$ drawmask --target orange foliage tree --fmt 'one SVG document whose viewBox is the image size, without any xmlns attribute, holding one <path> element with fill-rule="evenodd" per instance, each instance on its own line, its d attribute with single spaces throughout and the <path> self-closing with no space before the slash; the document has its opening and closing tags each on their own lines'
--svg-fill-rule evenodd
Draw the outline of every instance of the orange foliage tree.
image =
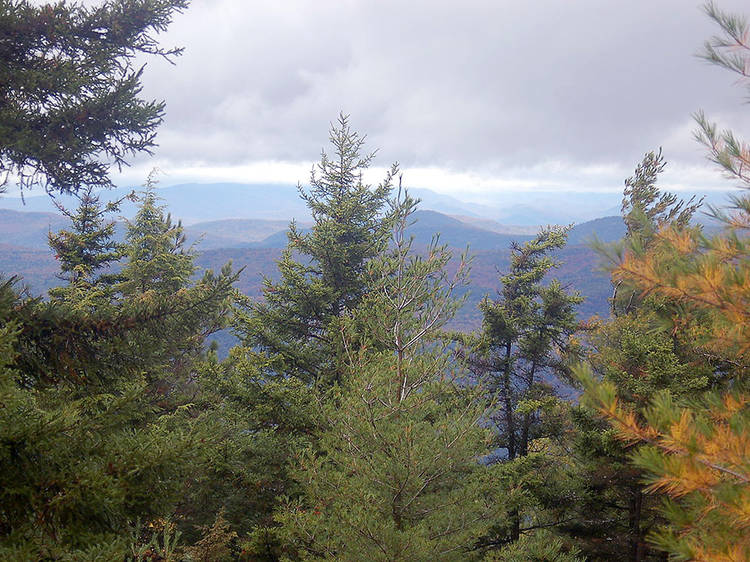
<svg viewBox="0 0 750 562">
<path fill-rule="evenodd" d="M 650 491 L 665 494 L 663 513 L 667 523 L 649 538 L 677 559 L 737 561 L 750 559 L 750 390 L 748 383 L 750 352 L 750 195 L 733 196 L 728 212 L 714 209 L 712 214 L 726 226 L 720 234 L 708 238 L 699 227 L 665 225 L 647 247 L 629 244 L 613 271 L 613 280 L 636 286 L 642 295 L 651 294 L 671 300 L 668 321 L 671 331 L 692 337 L 698 350 L 725 368 L 726 373 L 708 393 L 681 400 L 664 391 L 655 395 L 647 408 L 638 411 L 619 400 L 613 383 L 596 381 L 587 366 L 578 370 L 586 388 L 585 401 L 609 419 L 623 441 L 642 444 L 633 453 L 633 462 L 645 472 Z M 704 56 L 709 61 L 739 74 L 742 80 L 750 79 L 750 29 L 745 18 L 721 12 L 712 1 L 705 5 L 706 14 L 720 26 L 722 34 L 706 42 Z M 696 138 L 707 146 L 710 158 L 745 189 L 750 189 L 750 146 L 729 130 L 721 131 L 698 112 Z"/>
</svg>

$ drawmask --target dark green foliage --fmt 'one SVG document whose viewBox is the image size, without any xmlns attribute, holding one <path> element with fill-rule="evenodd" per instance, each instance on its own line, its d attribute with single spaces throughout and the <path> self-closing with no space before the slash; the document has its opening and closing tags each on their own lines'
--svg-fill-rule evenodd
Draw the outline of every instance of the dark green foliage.
<svg viewBox="0 0 750 562">
<path fill-rule="evenodd" d="M 281 549 L 281 540 L 271 518 L 281 496 L 298 494 L 300 485 L 290 471 L 292 458 L 307 446 L 315 446 L 318 421 L 314 405 L 309 402 L 316 385 L 328 386 L 342 379 L 346 372 L 339 321 L 354 309 L 366 294 L 371 279 L 367 276 L 368 263 L 385 249 L 398 211 L 388 202 L 397 168 L 393 166 L 382 183 L 374 188 L 363 183 L 362 173 L 369 165 L 374 155 L 362 155 L 364 139 L 350 129 L 347 117 L 341 115 L 329 134 L 335 153 L 329 158 L 325 152 L 311 175 L 311 189 L 299 191 L 316 221 L 309 233 L 301 233 L 293 222 L 288 233 L 289 244 L 278 263 L 280 282 L 264 279 L 263 301 L 242 300 L 235 325 L 245 344 L 235 349 L 217 372 L 223 372 L 227 382 L 217 386 L 216 400 L 235 412 L 225 418 L 245 425 L 245 439 L 235 438 L 238 457 L 254 460 L 228 468 L 233 476 L 252 487 L 227 513 L 227 518 L 246 530 L 250 524 L 256 527 L 247 548 L 258 556 L 268 556 L 268 552 Z M 230 497 L 234 491 L 225 486 L 219 497 Z"/>
<path fill-rule="evenodd" d="M 105 218 L 107 214 L 117 212 L 122 200 L 101 204 L 99 195 L 94 194 L 92 187 L 87 187 L 79 194 L 80 204 L 74 212 L 66 209 L 58 204 L 59 210 L 72 221 L 71 230 L 63 230 L 48 235 L 49 244 L 59 262 L 61 273 L 60 277 L 68 282 L 68 286 L 51 289 L 50 296 L 77 303 L 81 306 L 104 304 L 113 296 L 111 286 L 117 281 L 119 276 L 110 272 L 103 274 L 100 270 L 106 270 L 119 261 L 123 254 L 122 245 L 114 241 L 115 223 Z"/>
<path fill-rule="evenodd" d="M 0 553 L 30 559 L 98 555 L 106 559 L 123 559 L 125 553 L 149 544 L 156 529 L 169 526 L 162 522 L 187 504 L 185 491 L 190 479 L 207 470 L 207 451 L 222 438 L 210 413 L 190 406 L 189 397 L 197 391 L 193 382 L 205 335 L 222 326 L 231 302 L 233 275 L 227 266 L 218 277 L 208 271 L 198 282 L 191 282 L 187 274 L 178 279 L 174 272 L 193 272 L 192 257 L 171 245 L 151 244 L 153 263 L 148 263 L 152 284 L 147 288 L 142 275 L 133 283 L 137 268 L 124 267 L 121 285 L 144 287 L 147 291 L 122 294 L 106 284 L 106 300 L 80 302 L 76 290 L 61 291 L 49 302 L 18 296 L 10 283 L 2 286 L 2 323 L 6 325 L 1 404 L 0 471 L 2 494 L 0 517 Z M 135 221 L 123 254 L 136 254 L 132 245 L 155 239 L 142 233 L 153 232 L 174 239 L 169 221 L 148 197 L 143 204 L 151 221 Z M 107 231 L 87 248 L 88 277 L 95 280 L 99 267 L 109 262 Z M 160 550 L 177 548 L 168 532 L 159 541 Z M 81 288 L 81 278 L 71 278 L 68 289 Z M 194 520 L 184 517 L 181 524 L 191 531 Z M 127 532 L 134 525 L 132 538 Z"/>
<path fill-rule="evenodd" d="M 695 354 L 690 342 L 663 330 L 658 315 L 660 308 L 657 298 L 648 298 L 640 306 L 639 310 L 613 318 L 610 322 L 598 326 L 591 336 L 592 364 L 600 375 L 617 386 L 620 399 L 641 407 L 647 404 L 657 389 L 668 389 L 675 395 L 687 395 L 709 389 L 716 375 L 715 367 L 703 361 Z"/>
<path fill-rule="evenodd" d="M 204 423 L 213 425 L 214 439 L 203 445 L 201 470 L 195 471 L 180 509 L 182 516 L 199 525 L 210 525 L 214 513 L 223 508 L 223 516 L 244 542 L 251 533 L 253 545 L 245 547 L 263 558 L 276 545 L 273 511 L 282 495 L 298 493 L 297 485 L 290 473 L 289 459 L 311 443 L 311 420 L 315 419 L 315 406 L 308 387 L 296 379 L 269 381 L 265 376 L 263 358 L 237 345 L 225 361 L 220 362 L 211 354 L 197 369 L 197 391 L 192 399 L 196 408 L 204 413 Z"/>
<path fill-rule="evenodd" d="M 465 375 L 455 363 L 446 343 L 439 340 L 440 331 L 457 306 L 451 295 L 465 274 L 465 263 L 460 264 L 455 278 L 450 278 L 444 269 L 451 255 L 442 247 L 433 245 L 424 257 L 413 254 L 403 234 L 413 203 L 407 198 L 391 251 L 370 263 L 368 269 L 372 289 L 342 323 L 341 335 L 346 352 L 346 375 L 341 385 L 318 397 L 321 420 L 315 447 L 302 456 L 298 469 L 304 494 L 300 501 L 290 501 L 281 520 L 301 559 L 352 560 L 463 560 L 475 558 L 468 549 L 485 530 L 492 506 L 483 501 L 479 477 L 484 470 L 477 460 L 488 452 L 488 432 L 478 427 L 485 410 L 482 388 L 464 386 Z"/>
<path fill-rule="evenodd" d="M 188 0 L 112 0 L 93 8 L 61 2 L 40 7 L 26 0 L 0 0 L 0 169 L 22 185 L 79 195 L 78 210 L 62 210 L 72 227 L 48 236 L 67 285 L 51 291 L 47 302 L 18 290 L 14 279 L 0 283 L 0 560 L 479 560 L 496 561 L 665 560 L 668 552 L 683 559 L 747 558 L 747 403 L 744 380 L 747 344 L 746 264 L 749 201 L 734 199 L 736 216 L 724 218 L 734 233 L 710 242 L 690 222 L 700 202 L 682 202 L 656 187 L 665 163 L 661 153 L 649 152 L 625 185 L 622 213 L 627 237 L 607 253 L 617 263 L 611 321 L 592 321 L 579 342 L 576 310 L 582 299 L 549 277 L 569 230 L 551 226 L 523 245 L 514 243 L 498 297 L 481 301 L 482 332 L 450 336 L 443 330 L 458 309 L 469 266 L 463 256 L 456 268 L 439 240 L 417 248 L 406 234 L 417 204 L 406 195 L 390 200 L 396 165 L 378 186 L 365 185 L 361 175 L 374 158 L 343 114 L 329 132 L 334 154 L 324 153 L 301 196 L 315 220 L 309 232 L 290 224 L 287 247 L 278 263 L 280 281 L 265 280 L 262 301 L 238 296 L 230 266 L 196 277 L 195 253 L 156 196 L 151 178 L 122 245 L 113 241 L 114 224 L 106 218 L 120 202 L 103 205 L 93 189 L 109 185 L 108 167 L 152 146 L 164 104 L 141 100 L 136 54 L 177 55 L 152 40 Z M 746 58 L 727 51 L 748 49 L 746 21 L 723 14 L 710 2 L 705 9 L 727 35 L 706 45 L 706 58 L 747 77 Z M 700 138 L 727 172 L 747 182 L 747 148 L 699 116 Z M 243 341 L 221 362 L 204 338 L 223 328 L 238 302 L 234 325 Z M 560 394 L 583 347 L 587 352 L 586 399 L 574 406 Z M 672 496 L 662 507 L 654 488 Z M 608 414 L 617 431 L 596 413 Z"/>
<path fill-rule="evenodd" d="M 111 187 L 108 171 L 111 165 L 122 166 L 130 156 L 155 147 L 155 132 L 163 117 L 165 103 L 140 99 L 142 67 L 136 65 L 136 57 L 144 53 L 170 58 L 179 54 L 181 49 L 164 49 L 157 44 L 154 35 L 165 30 L 175 14 L 187 8 L 188 0 L 115 0 L 93 7 L 67 2 L 40 5 L 26 0 L 1 0 L 0 6 L 0 172 L 13 174 L 22 188 L 40 184 L 49 192 L 76 192 L 84 186 Z"/>
<path fill-rule="evenodd" d="M 488 377 L 491 392 L 497 397 L 498 405 L 491 421 L 499 430 L 498 445 L 506 450 L 509 460 L 527 454 L 530 441 L 539 436 L 535 429 L 540 421 L 539 415 L 551 398 L 555 396 L 553 377 L 559 374 L 560 360 L 556 352 L 567 346 L 569 337 L 577 328 L 575 306 L 583 300 L 577 295 L 569 295 L 558 282 L 553 280 L 546 286 L 541 283 L 555 263 L 549 254 L 565 244 L 565 228 L 551 228 L 543 231 L 533 240 L 521 246 L 513 246 L 509 273 L 501 277 L 502 289 L 497 300 L 484 299 L 480 307 L 483 314 L 483 331 L 479 340 L 474 342 L 476 353 L 470 360 L 474 371 Z"/>
<path fill-rule="evenodd" d="M 38 333 L 34 324 L 55 321 L 55 331 L 68 331 L 66 340 L 86 338 L 88 318 L 67 307 L 22 300 L 8 283 L 2 286 L 2 322 L 4 326 L 0 388 L 0 491 L 0 552 L 3 558 L 53 559 L 93 548 L 106 550 L 112 558 L 122 557 L 127 547 L 124 530 L 138 519 L 145 522 L 167 516 L 176 504 L 183 481 L 193 462 L 202 427 L 191 422 L 184 411 L 164 412 L 154 408 L 143 371 L 151 367 L 138 356 L 129 355 L 126 361 L 113 361 L 107 352 L 138 331 L 130 329 L 123 339 L 100 334 L 79 345 L 92 349 L 90 355 L 66 357 L 59 340 L 48 342 L 43 336 L 37 347 L 54 347 L 47 357 L 58 355 L 57 361 L 48 366 L 41 355 L 35 365 L 20 354 L 29 352 Z"/>
<path fill-rule="evenodd" d="M 361 174 L 370 164 L 374 154 L 362 155 L 364 139 L 350 129 L 347 116 L 341 115 L 329 135 L 334 152 L 331 158 L 324 152 L 311 177 L 311 188 L 306 192 L 300 185 L 300 192 L 312 213 L 315 223 L 310 233 L 301 234 L 293 222 L 288 233 L 289 244 L 278 263 L 281 279 L 278 283 L 266 278 L 263 291 L 264 301 L 247 305 L 247 313 L 239 317 L 238 328 L 249 347 L 256 348 L 268 355 L 270 371 L 281 375 L 294 376 L 308 383 L 324 378 L 332 382 L 340 376 L 335 338 L 330 329 L 335 319 L 356 306 L 365 291 L 367 281 L 363 275 L 368 262 L 385 248 L 395 215 L 388 202 L 397 168 L 393 166 L 382 183 L 374 188 L 363 183 Z"/>
<path fill-rule="evenodd" d="M 523 535 L 519 540 L 498 552 L 494 552 L 483 558 L 487 562 L 582 562 L 586 560 L 578 549 L 570 546 L 552 532 L 542 530 L 534 534 Z"/>
<path fill-rule="evenodd" d="M 501 277 L 502 289 L 496 301 L 486 298 L 480 305 L 483 315 L 483 329 L 480 336 L 460 339 L 472 346 L 467 358 L 473 372 L 486 386 L 495 403 L 488 419 L 497 436 L 496 445 L 501 451 L 492 461 L 508 464 L 500 469 L 502 488 L 524 490 L 515 500 L 505 502 L 505 520 L 497 521 L 492 534 L 479 543 L 486 547 L 498 547 L 518 540 L 524 531 L 523 521 L 530 521 L 530 533 L 540 520 L 548 518 L 539 510 L 541 498 L 536 494 L 543 489 L 526 481 L 529 474 L 527 455 L 541 453 L 540 461 L 544 464 L 544 450 L 550 448 L 541 439 L 560 434 L 560 401 L 558 397 L 558 377 L 564 373 L 560 355 L 568 348 L 570 336 L 579 328 L 574 309 L 582 300 L 577 294 L 569 295 L 556 280 L 543 284 L 547 274 L 556 264 L 550 253 L 564 246 L 567 228 L 550 228 L 544 230 L 533 240 L 523 245 L 513 245 L 509 272 Z"/>
</svg>

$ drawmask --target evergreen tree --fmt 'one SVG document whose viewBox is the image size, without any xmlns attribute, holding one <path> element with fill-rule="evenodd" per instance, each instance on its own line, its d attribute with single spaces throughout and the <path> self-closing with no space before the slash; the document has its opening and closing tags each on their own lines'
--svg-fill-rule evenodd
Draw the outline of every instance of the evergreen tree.
<svg viewBox="0 0 750 562">
<path fill-rule="evenodd" d="M 155 145 L 155 131 L 163 118 L 164 102 L 141 100 L 141 54 L 156 55 L 172 60 L 182 49 L 163 49 L 156 42 L 154 35 L 165 30 L 175 14 L 186 9 L 189 0 L 113 0 L 94 7 L 66 1 L 42 4 L 24 0 L 3 0 L 0 4 L 0 27 L 3 31 L 0 49 L 0 192 L 11 174 L 23 189 L 39 183 L 49 192 L 76 192 L 85 186 L 112 187 L 108 172 L 110 165 L 122 166 L 130 156 L 149 150 Z"/>
<path fill-rule="evenodd" d="M 647 246 L 661 228 L 672 226 L 686 229 L 703 200 L 696 201 L 694 196 L 687 202 L 682 201 L 674 194 L 660 190 L 657 184 L 658 177 L 664 170 L 667 164 L 661 150 L 647 153 L 637 167 L 633 176 L 626 179 L 621 208 L 621 213 L 626 226 L 626 238 L 629 243 L 641 247 Z M 640 301 L 637 288 L 623 284 L 623 279 L 614 284 L 614 292 L 611 303 L 612 314 L 616 316 L 630 312 Z M 598 249 L 606 256 L 612 249 L 598 244 Z"/>
<path fill-rule="evenodd" d="M 61 204 L 57 204 L 59 211 L 71 221 L 71 230 L 64 229 L 54 234 L 49 233 L 49 243 L 60 265 L 60 277 L 68 282 L 67 286 L 50 289 L 50 297 L 64 299 L 75 293 L 75 297 L 67 300 L 78 302 L 81 306 L 104 305 L 112 296 L 111 285 L 117 281 L 118 275 L 111 273 L 101 273 L 122 258 L 122 245 L 114 240 L 115 222 L 105 218 L 107 214 L 117 212 L 124 198 L 131 198 L 132 194 L 121 199 L 102 205 L 99 196 L 94 193 L 92 187 L 88 187 L 78 194 L 80 202 L 75 212 L 65 209 Z"/>
<path fill-rule="evenodd" d="M 189 399 L 197 392 L 194 380 L 205 336 L 222 325 L 232 302 L 234 276 L 228 267 L 219 275 L 208 272 L 195 283 L 185 275 L 177 286 L 170 264 L 184 264 L 184 254 L 167 255 L 175 247 L 156 244 L 153 262 L 167 267 L 161 274 L 153 264 L 148 264 L 152 289 L 82 306 L 75 291 L 62 292 L 50 302 L 20 297 L 8 283 L 2 289 L 2 321 L 9 326 L 2 382 L 0 452 L 1 505 L 0 516 L 0 553 L 5 557 L 28 559 L 94 558 L 123 559 L 139 550 L 158 552 L 175 549 L 175 535 L 197 523 L 213 522 L 218 510 L 197 518 L 181 516 L 179 530 L 167 520 L 187 510 L 195 477 L 207 472 L 222 435 L 211 410 L 192 407 Z M 167 217 L 162 215 L 162 224 L 151 231 L 173 240 Z M 124 285 L 134 269 L 125 267 Z M 134 229 L 131 242 L 152 238 L 139 237 Z M 102 256 L 91 254 L 91 264 Z M 154 206 L 152 197 L 143 204 Z M 162 539 L 153 538 L 157 529 Z"/>
<path fill-rule="evenodd" d="M 713 213 L 727 223 L 728 231 L 707 239 L 698 228 L 663 227 L 648 247 L 629 244 L 614 272 L 614 278 L 635 286 L 644 294 L 654 295 L 672 304 L 661 312 L 673 333 L 686 333 L 696 351 L 720 367 L 714 391 L 682 397 L 670 388 L 654 394 L 646 408 L 619 400 L 618 388 L 609 380 L 598 384 L 585 368 L 580 369 L 590 403 L 611 422 L 621 440 L 636 445 L 632 461 L 645 473 L 650 492 L 661 492 L 669 498 L 661 511 L 666 523 L 651 533 L 650 540 L 679 560 L 743 560 L 750 557 L 750 535 L 747 531 L 748 465 L 747 351 L 750 347 L 747 305 L 748 293 L 748 247 L 744 231 L 750 223 L 750 203 L 745 196 L 733 199 L 733 214 Z M 725 35 L 707 43 L 707 59 L 745 74 L 750 51 L 746 41 L 748 27 L 745 19 L 720 12 L 713 3 L 706 4 L 706 13 L 720 25 Z M 747 157 L 734 135 L 727 131 L 719 135 L 700 113 L 698 138 L 709 146 L 711 158 L 722 166 L 727 173 L 749 185 L 743 171 Z"/>
<path fill-rule="evenodd" d="M 451 254 L 433 243 L 424 257 L 413 254 L 403 234 L 414 203 L 407 198 L 404 213 L 396 229 L 392 250 L 369 264 L 368 273 L 373 287 L 341 325 L 342 343 L 346 353 L 346 377 L 320 400 L 321 432 L 316 447 L 301 459 L 300 472 L 304 494 L 301 503 L 291 502 L 281 520 L 297 546 L 299 558 L 342 560 L 466 560 L 469 549 L 486 528 L 490 506 L 484 503 L 476 476 L 484 469 L 477 461 L 488 452 L 488 433 L 478 425 L 486 410 L 481 387 L 467 386 L 467 377 L 454 362 L 446 343 L 438 335 L 458 306 L 451 293 L 462 281 L 467 268 L 462 260 L 454 279 L 444 271 Z"/>
<path fill-rule="evenodd" d="M 154 354 L 168 359 L 169 367 L 153 380 L 163 379 L 159 386 L 174 387 L 192 378 L 193 363 L 201 356 L 205 338 L 224 327 L 231 307 L 230 299 L 236 296 L 231 286 L 237 275 L 232 273 L 230 263 L 217 275 L 207 270 L 199 281 L 193 282 L 191 278 L 196 271 L 193 247 L 185 248 L 186 239 L 180 222 L 174 225 L 164 206 L 159 205 L 152 173 L 148 180 L 136 216 L 128 225 L 122 252 L 126 260 L 120 275 L 120 281 L 113 287 L 121 296 L 123 307 L 148 315 L 153 313 L 160 315 L 164 309 L 181 312 L 164 314 L 160 339 L 152 341 Z M 150 347 L 146 346 L 140 352 L 144 352 Z"/>
<path fill-rule="evenodd" d="M 128 223 L 124 249 L 127 260 L 122 272 L 122 282 L 116 287 L 125 297 L 142 296 L 150 291 L 160 295 L 172 294 L 186 286 L 195 270 L 194 261 L 195 257 L 191 248 L 185 248 L 186 241 L 181 223 L 173 224 L 170 215 L 165 213 L 165 207 L 158 204 L 153 175 L 148 181 L 137 213 L 133 221 Z"/>
<path fill-rule="evenodd" d="M 497 300 L 484 299 L 480 306 L 483 316 L 483 328 L 478 337 L 460 337 L 471 351 L 467 358 L 473 372 L 487 381 L 488 390 L 497 402 L 488 418 L 497 435 L 496 445 L 503 451 L 498 459 L 509 465 L 508 469 L 499 469 L 510 486 L 518 486 L 530 470 L 540 470 L 539 459 L 523 460 L 531 451 L 534 440 L 555 434 L 560 403 L 557 394 L 556 379 L 562 372 L 559 352 L 567 347 L 569 338 L 578 328 L 574 307 L 583 300 L 577 294 L 569 295 L 556 279 L 543 286 L 544 278 L 556 264 L 549 254 L 565 244 L 566 228 L 553 227 L 541 231 L 535 239 L 523 245 L 512 245 L 510 272 L 501 277 L 502 289 Z M 521 521 L 527 517 L 521 513 L 523 506 L 507 501 L 508 518 L 500 521 L 492 536 L 483 540 L 486 546 L 501 545 L 518 540 L 522 532 Z"/>
<path fill-rule="evenodd" d="M 566 230 L 559 228 L 551 228 L 542 231 L 535 239 L 521 246 L 513 244 L 509 273 L 501 277 L 502 287 L 500 298 L 494 302 L 486 298 L 482 303 L 484 347 L 492 378 L 492 389 L 499 397 L 499 411 L 493 415 L 493 421 L 501 430 L 500 445 L 506 449 L 510 460 L 528 453 L 529 443 L 535 436 L 535 425 L 539 421 L 534 408 L 518 416 L 518 408 L 521 402 L 534 400 L 541 401 L 553 394 L 550 377 L 559 365 L 558 356 L 554 353 L 566 345 L 569 337 L 578 327 L 574 307 L 583 300 L 577 295 L 568 295 L 556 279 L 545 286 L 541 282 L 556 263 L 547 255 L 565 244 Z"/>
<path fill-rule="evenodd" d="M 720 27 L 721 33 L 705 42 L 702 55 L 705 60 L 737 75 L 742 85 L 750 92 L 750 72 L 748 64 L 750 60 L 750 41 L 748 41 L 748 24 L 746 16 L 724 12 L 711 0 L 704 5 L 704 9 L 709 18 Z M 747 143 L 733 133 L 731 129 L 719 130 L 716 124 L 709 121 L 703 112 L 699 111 L 695 116 L 699 128 L 695 136 L 709 151 L 709 158 L 725 172 L 729 178 L 738 180 L 744 186 L 750 185 L 750 154 L 748 154 Z M 747 209 L 746 196 L 732 201 L 739 207 Z M 744 215 L 740 212 L 737 218 L 741 220 Z"/>
<path fill-rule="evenodd" d="M 748 530 L 747 506 L 750 501 L 750 465 L 747 452 L 750 447 L 750 416 L 748 412 L 748 393 L 744 390 L 706 393 L 697 400 L 678 402 L 666 391 L 659 392 L 651 401 L 649 407 L 638 412 L 618 401 L 613 383 L 595 383 L 590 373 L 584 370 L 579 374 L 586 383 L 589 402 L 611 421 L 620 439 L 630 443 L 643 443 L 632 455 L 633 464 L 645 472 L 649 491 L 664 493 L 670 499 L 662 504 L 661 512 L 667 523 L 651 531 L 648 539 L 678 560 L 746 560 L 750 555 L 750 534 Z"/>
<path fill-rule="evenodd" d="M 150 534 L 149 529 L 173 513 L 182 494 L 183 483 L 195 464 L 199 442 L 207 437 L 202 426 L 192 421 L 185 411 L 155 412 L 143 371 L 154 368 L 150 354 L 131 354 L 127 348 L 133 340 L 145 343 L 158 323 L 150 319 L 110 311 L 86 311 L 61 303 L 48 303 L 19 296 L 9 282 L 0 287 L 0 317 L 2 321 L 2 367 L 0 371 L 0 517 L 0 558 L 13 560 L 122 559 Z"/>
<path fill-rule="evenodd" d="M 298 187 L 315 221 L 310 233 L 300 232 L 295 222 L 290 225 L 289 244 L 278 264 L 281 278 L 278 283 L 266 278 L 261 303 L 242 298 L 234 327 L 243 341 L 222 364 L 208 364 L 201 381 L 211 401 L 221 405 L 222 419 L 243 428 L 240 434 L 233 430 L 233 455 L 226 457 L 216 474 L 229 485 L 217 486 L 216 494 L 203 497 L 208 504 L 227 497 L 226 518 L 240 531 L 255 527 L 245 549 L 260 559 L 274 560 L 283 546 L 273 516 L 280 497 L 299 494 L 299 485 L 291 471 L 291 458 L 316 441 L 317 418 L 309 397 L 316 384 L 327 386 L 342 377 L 345 363 L 338 320 L 356 307 L 368 290 L 367 264 L 386 248 L 397 211 L 388 201 L 397 167 L 393 166 L 383 182 L 375 187 L 365 184 L 362 175 L 375 155 L 363 154 L 364 138 L 350 129 L 347 116 L 341 115 L 329 133 L 334 155 L 323 154 L 313 171 L 309 190 Z"/>
<path fill-rule="evenodd" d="M 278 283 L 266 278 L 264 283 L 263 302 L 247 304 L 247 313 L 239 316 L 238 329 L 248 347 L 262 351 L 268 358 L 269 374 L 296 377 L 308 383 L 324 378 L 330 381 L 337 380 L 340 375 L 339 353 L 336 334 L 329 331 L 337 318 L 356 307 L 366 290 L 367 281 L 364 275 L 368 262 L 385 248 L 395 215 L 388 202 L 397 166 L 393 166 L 382 183 L 375 187 L 365 184 L 362 175 L 373 159 L 375 153 L 363 154 L 364 138 L 350 128 L 347 116 L 342 114 L 330 133 L 333 155 L 323 152 L 320 162 L 312 170 L 310 191 L 298 188 L 312 214 L 315 223 L 309 233 L 302 233 L 293 221 L 288 232 L 289 244 L 278 263 L 281 279 Z"/>
<path fill-rule="evenodd" d="M 238 535 L 242 548 L 251 559 L 272 562 L 283 558 L 283 545 L 273 516 L 282 496 L 298 494 L 298 485 L 293 476 L 290 459 L 312 444 L 317 405 L 311 398 L 311 390 L 299 380 L 267 380 L 262 359 L 239 346 L 234 346 L 225 360 L 220 362 L 214 353 L 196 367 L 196 393 L 190 397 L 195 409 L 204 413 L 203 423 L 213 425 L 215 438 L 204 444 L 201 468 L 196 468 L 180 512 L 188 520 L 198 525 L 210 524 L 215 513 L 223 509 L 223 518 Z"/>
<path fill-rule="evenodd" d="M 219 438 L 210 419 L 186 400 L 187 391 L 166 396 L 154 381 L 167 381 L 166 390 L 173 389 L 176 372 L 188 383 L 205 336 L 224 320 L 232 294 L 233 275 L 226 269 L 216 276 L 209 272 L 192 284 L 192 257 L 181 256 L 178 248 L 155 245 L 148 277 L 130 266 L 117 294 L 110 278 L 98 274 L 121 255 L 104 215 L 113 208 L 100 205 L 92 189 L 111 186 L 108 171 L 110 164 L 123 165 L 129 156 L 154 146 L 154 131 L 162 119 L 164 104 L 139 99 L 141 70 L 135 66 L 136 55 L 153 54 L 170 58 L 180 51 L 161 49 L 153 39 L 188 2 L 181 0 L 114 0 L 96 8 L 65 2 L 39 6 L 25 0 L 0 1 L 0 169 L 3 189 L 9 176 L 17 178 L 22 189 L 40 183 L 49 192 L 80 193 L 83 205 L 70 215 L 74 228 L 50 237 L 69 284 L 47 302 L 20 294 L 10 281 L 0 287 L 0 558 L 14 560 L 76 560 L 175 559 L 179 531 L 169 520 L 181 511 L 194 474 L 204 472 L 208 454 Z M 219 516 L 190 553 L 194 558 L 223 552 L 230 537 Z M 131 247 L 126 253 L 137 261 L 141 256 Z M 169 223 L 160 233 L 176 233 Z"/>
<path fill-rule="evenodd" d="M 709 389 L 720 373 L 716 365 L 694 351 L 693 335 L 685 331 L 665 330 L 661 317 L 677 310 L 670 300 L 644 294 L 633 281 L 618 277 L 613 279 L 614 293 L 611 302 L 612 317 L 606 322 L 598 321 L 591 324 L 588 332 L 589 362 L 600 378 L 614 384 L 620 401 L 642 409 L 659 390 L 668 390 L 676 396 L 686 396 Z M 663 559 L 664 553 L 647 544 L 646 537 L 660 523 L 659 500 L 646 494 L 642 472 L 629 462 L 629 448 L 619 441 L 609 425 L 597 418 L 591 409 L 573 408 L 575 428 L 571 436 L 578 465 L 576 469 L 580 483 L 578 507 L 580 516 L 563 528 L 578 540 L 586 555 L 601 558 L 625 556 L 632 561 Z M 672 194 L 662 192 L 657 185 L 658 177 L 667 165 L 660 150 L 646 154 L 632 176 L 626 180 L 622 205 L 623 218 L 627 226 L 626 237 L 622 242 L 611 246 L 598 245 L 600 252 L 616 264 L 627 247 L 653 248 L 661 231 L 666 228 L 689 229 L 691 220 L 700 203 L 692 200 L 685 203 Z"/>
</svg>

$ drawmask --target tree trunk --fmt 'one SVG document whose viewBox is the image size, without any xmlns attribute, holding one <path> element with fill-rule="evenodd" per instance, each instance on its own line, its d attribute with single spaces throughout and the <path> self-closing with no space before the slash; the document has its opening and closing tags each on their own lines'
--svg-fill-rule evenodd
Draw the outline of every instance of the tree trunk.
<svg viewBox="0 0 750 562">
<path fill-rule="evenodd" d="M 515 429 L 514 406 L 512 398 L 511 369 L 512 341 L 506 342 L 505 357 L 505 365 L 503 377 L 503 392 L 507 440 L 508 456 L 509 460 L 515 459 L 518 454 Z M 520 515 L 518 509 L 513 509 L 510 514 L 512 524 L 511 531 L 511 540 L 514 542 L 518 540 L 520 536 Z"/>
<path fill-rule="evenodd" d="M 528 450 L 530 427 L 532 420 L 532 413 L 526 413 L 523 417 L 521 438 L 520 443 L 520 452 L 519 456 L 525 456 L 528 454 Z M 527 382 L 527 389 L 529 389 L 533 386 L 537 364 L 535 361 L 530 368 L 529 375 Z"/>
<path fill-rule="evenodd" d="M 635 487 L 631 489 L 628 512 L 629 518 L 629 560 L 632 562 L 642 562 L 644 554 L 641 525 L 641 514 L 642 510 L 643 494 L 640 487 Z"/>
<path fill-rule="evenodd" d="M 511 364 L 512 342 L 508 341 L 506 344 L 506 351 L 504 372 L 503 379 L 503 388 L 504 410 L 506 425 L 508 456 L 509 460 L 515 459 L 517 455 L 517 451 L 515 429 L 514 408 L 512 397 L 511 370 Z"/>
</svg>

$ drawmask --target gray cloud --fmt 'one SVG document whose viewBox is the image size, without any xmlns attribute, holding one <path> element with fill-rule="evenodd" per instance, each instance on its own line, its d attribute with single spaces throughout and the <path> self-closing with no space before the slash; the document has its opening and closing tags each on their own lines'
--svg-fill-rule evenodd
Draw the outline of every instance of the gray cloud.
<svg viewBox="0 0 750 562">
<path fill-rule="evenodd" d="M 691 113 L 702 108 L 724 124 L 750 131 L 747 107 L 731 76 L 693 56 L 716 29 L 693 0 L 566 0 L 364 1 L 350 0 L 262 2 L 239 0 L 195 0 L 190 10 L 178 18 L 162 42 L 187 47 L 175 68 L 159 61 L 148 61 L 145 94 L 167 101 L 167 118 L 160 134 L 159 158 L 168 165 L 225 166 L 269 160 L 298 162 L 314 160 L 325 142 L 328 124 L 340 110 L 351 113 L 353 126 L 369 136 L 371 146 L 381 148 L 381 164 L 398 159 L 404 166 L 433 167 L 498 176 L 559 161 L 572 168 L 604 165 L 630 170 L 645 151 L 663 145 L 669 158 L 688 166 L 703 165 L 703 150 L 691 140 Z M 750 14 L 746 0 L 722 0 L 723 9 Z"/>
</svg>

